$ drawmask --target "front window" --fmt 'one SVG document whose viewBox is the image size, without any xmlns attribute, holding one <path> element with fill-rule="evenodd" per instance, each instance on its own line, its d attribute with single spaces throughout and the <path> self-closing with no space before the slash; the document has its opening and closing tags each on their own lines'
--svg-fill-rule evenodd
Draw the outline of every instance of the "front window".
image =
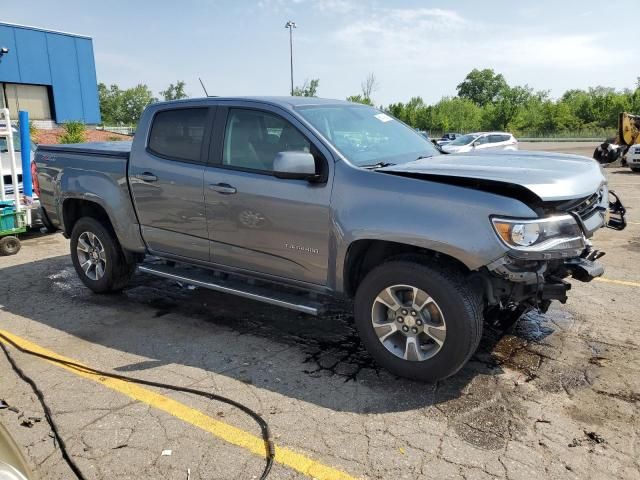
<svg viewBox="0 0 640 480">
<path fill-rule="evenodd" d="M 478 136 L 476 135 L 463 135 L 459 136 L 448 145 L 455 146 L 465 146 L 471 144 L 474 140 L 478 138 Z"/>
<path fill-rule="evenodd" d="M 311 153 L 311 144 L 292 124 L 280 117 L 263 111 L 246 109 L 231 109 L 227 119 L 222 162 L 224 166 L 267 172 L 273 172 L 273 160 L 278 152 L 291 151 L 298 151 Z"/>
<path fill-rule="evenodd" d="M 357 105 L 315 105 L 297 107 L 298 112 L 319 131 L 352 163 L 358 166 L 372 166 L 380 164 L 393 164 L 409 162 L 421 157 L 438 156 L 439 152 L 427 138 L 394 118 L 372 107 Z"/>
</svg>

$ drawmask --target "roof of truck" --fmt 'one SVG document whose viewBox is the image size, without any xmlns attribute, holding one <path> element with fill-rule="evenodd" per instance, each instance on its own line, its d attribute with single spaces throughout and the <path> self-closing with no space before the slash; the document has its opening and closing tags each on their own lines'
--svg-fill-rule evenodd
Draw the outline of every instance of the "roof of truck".
<svg viewBox="0 0 640 480">
<path fill-rule="evenodd" d="M 289 96 L 237 96 L 221 97 L 212 96 L 208 97 L 192 98 L 159 103 L 181 103 L 200 102 L 203 100 L 211 100 L 212 103 L 236 100 L 240 100 L 264 103 L 272 104 L 287 108 L 302 106 L 319 105 L 336 105 L 340 104 L 359 105 L 346 101 L 342 100 L 313 97 Z"/>
</svg>

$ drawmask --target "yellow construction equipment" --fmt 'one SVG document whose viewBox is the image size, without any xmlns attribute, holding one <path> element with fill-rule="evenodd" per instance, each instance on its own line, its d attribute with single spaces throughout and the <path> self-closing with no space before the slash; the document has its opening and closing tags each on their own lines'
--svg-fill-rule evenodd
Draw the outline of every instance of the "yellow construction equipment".
<svg viewBox="0 0 640 480">
<path fill-rule="evenodd" d="M 626 164 L 625 158 L 630 146 L 640 144 L 640 115 L 635 115 L 625 112 L 620 112 L 618 122 L 618 132 L 616 138 L 604 142 L 594 150 L 593 158 L 599 162 L 604 164 L 613 162 L 621 158 L 622 164 Z"/>
</svg>

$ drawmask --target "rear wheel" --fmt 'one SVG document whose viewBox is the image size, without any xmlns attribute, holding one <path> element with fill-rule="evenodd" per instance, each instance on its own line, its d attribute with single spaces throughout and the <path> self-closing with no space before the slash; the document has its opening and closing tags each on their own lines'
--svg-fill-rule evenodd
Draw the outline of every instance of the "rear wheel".
<svg viewBox="0 0 640 480">
<path fill-rule="evenodd" d="M 112 233 L 97 220 L 91 217 L 82 217 L 75 225 L 72 232 L 70 245 L 73 264 L 79 277 L 86 286 L 96 293 L 106 293 L 120 291 L 126 286 L 135 270 L 136 263 L 127 260 L 118 241 Z"/>
<path fill-rule="evenodd" d="M 482 332 L 482 317 L 479 299 L 466 284 L 463 277 L 450 267 L 431 267 L 410 261 L 399 260 L 386 263 L 372 270 L 361 283 L 356 294 L 354 313 L 356 325 L 364 345 L 378 363 L 396 375 L 424 381 L 436 381 L 454 374 L 464 365 L 477 348 Z"/>
<path fill-rule="evenodd" d="M 640 167 L 631 167 L 631 170 L 634 172 L 640 172 Z"/>
<path fill-rule="evenodd" d="M 6 236 L 1 238 L 0 239 L 0 255 L 4 256 L 8 256 L 17 254 L 21 250 L 21 245 L 20 241 L 17 237 L 13 236 Z"/>
</svg>

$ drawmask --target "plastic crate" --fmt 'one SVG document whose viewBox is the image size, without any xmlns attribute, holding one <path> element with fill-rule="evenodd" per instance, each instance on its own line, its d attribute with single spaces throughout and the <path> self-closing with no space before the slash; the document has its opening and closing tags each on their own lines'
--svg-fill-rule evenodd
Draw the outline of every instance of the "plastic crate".
<svg viewBox="0 0 640 480">
<path fill-rule="evenodd" d="M 14 206 L 5 206 L 4 204 L 0 204 L 0 236 L 20 233 L 26 231 L 26 212 L 24 211 L 16 212 Z"/>
</svg>

